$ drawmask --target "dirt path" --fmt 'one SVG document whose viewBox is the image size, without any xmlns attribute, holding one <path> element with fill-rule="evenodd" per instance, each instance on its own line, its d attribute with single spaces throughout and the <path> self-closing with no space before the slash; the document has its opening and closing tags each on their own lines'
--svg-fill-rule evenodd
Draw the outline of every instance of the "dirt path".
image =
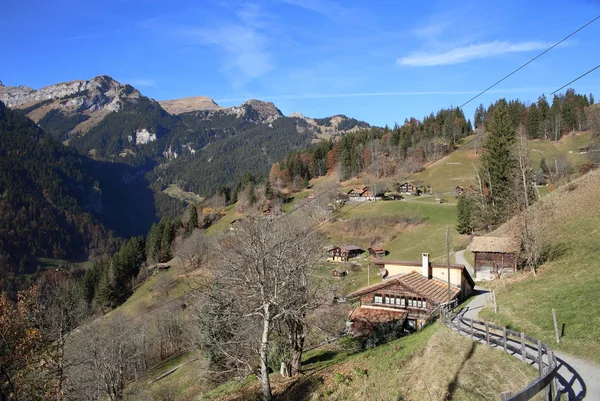
<svg viewBox="0 0 600 401">
<path fill-rule="evenodd" d="M 586 361 L 561 352 L 555 352 L 559 363 L 559 380 L 565 394 L 569 400 L 595 400 L 600 401 L 600 366 L 592 362 Z M 489 291 L 481 287 L 475 287 L 476 294 L 470 303 L 463 311 L 461 315 L 467 318 L 479 320 L 479 311 L 485 307 L 488 301 L 491 301 L 491 296 Z M 457 263 L 468 264 L 460 261 L 457 256 Z M 520 358 L 520 355 L 514 354 L 515 357 Z"/>
</svg>

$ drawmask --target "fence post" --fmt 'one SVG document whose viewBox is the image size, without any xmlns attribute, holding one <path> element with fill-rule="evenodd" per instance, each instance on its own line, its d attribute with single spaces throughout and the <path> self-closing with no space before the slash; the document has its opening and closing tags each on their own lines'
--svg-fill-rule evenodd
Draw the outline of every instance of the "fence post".
<svg viewBox="0 0 600 401">
<path fill-rule="evenodd" d="M 495 290 L 493 292 L 492 290 L 492 295 L 494 307 L 494 313 L 498 314 L 497 313 L 497 306 Z"/>
<path fill-rule="evenodd" d="M 503 327 L 503 343 L 504 353 L 507 353 L 507 331 L 506 327 Z"/>
<path fill-rule="evenodd" d="M 561 343 L 560 342 L 560 338 L 558 328 L 557 319 L 555 309 L 552 309 L 553 319 L 554 327 L 555 331 L 555 335 L 557 344 Z"/>
<path fill-rule="evenodd" d="M 520 334 L 521 342 L 521 351 L 522 361 L 525 362 L 526 362 L 526 356 L 525 339 L 525 335 L 522 331 Z"/>
<path fill-rule="evenodd" d="M 557 394 L 556 375 L 555 375 L 550 383 L 550 392 L 552 399 Z M 550 363 L 550 369 L 553 369 L 556 365 L 556 361 L 555 356 L 553 351 L 549 351 Z"/>
<path fill-rule="evenodd" d="M 486 341 L 489 347 L 490 346 L 491 346 L 489 334 L 489 324 L 486 320 L 485 324 L 486 334 Z"/>
<path fill-rule="evenodd" d="M 508 391 L 500 393 L 500 401 L 504 401 L 508 400 L 511 396 L 512 395 L 511 391 Z"/>
<path fill-rule="evenodd" d="M 542 358 L 543 357 L 542 350 L 542 344 L 540 340 L 537 341 L 538 359 L 538 368 L 540 378 L 542 375 L 542 369 L 543 365 Z"/>
</svg>

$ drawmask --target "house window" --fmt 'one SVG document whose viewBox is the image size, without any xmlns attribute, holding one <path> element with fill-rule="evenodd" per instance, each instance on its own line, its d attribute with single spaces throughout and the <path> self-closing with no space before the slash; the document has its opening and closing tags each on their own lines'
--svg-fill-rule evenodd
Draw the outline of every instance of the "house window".
<svg viewBox="0 0 600 401">
<path fill-rule="evenodd" d="M 401 297 L 400 300 L 400 305 L 401 307 L 405 307 L 406 306 L 405 297 Z"/>
<path fill-rule="evenodd" d="M 421 299 L 418 299 L 417 303 L 417 307 L 420 308 L 422 307 L 422 303 Z"/>
<path fill-rule="evenodd" d="M 374 299 L 374 303 L 383 303 L 382 295 L 380 294 L 375 294 Z"/>
<path fill-rule="evenodd" d="M 427 303 L 426 299 L 423 299 L 423 306 L 422 304 L 423 308 L 427 308 Z"/>
<path fill-rule="evenodd" d="M 412 298 L 408 298 L 408 307 L 412 307 L 413 306 L 413 302 Z"/>
<path fill-rule="evenodd" d="M 416 330 L 416 321 L 412 319 L 408 319 L 407 322 L 408 327 L 413 330 Z"/>
</svg>

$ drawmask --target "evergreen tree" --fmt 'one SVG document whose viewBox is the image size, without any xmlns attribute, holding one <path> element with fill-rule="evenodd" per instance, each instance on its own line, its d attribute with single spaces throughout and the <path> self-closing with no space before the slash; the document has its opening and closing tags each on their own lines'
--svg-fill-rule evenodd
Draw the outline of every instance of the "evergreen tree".
<svg viewBox="0 0 600 401">
<path fill-rule="evenodd" d="M 266 199 L 271 200 L 273 199 L 273 192 L 270 181 L 268 179 L 265 184 L 265 195 Z"/>
<path fill-rule="evenodd" d="M 159 262 L 166 262 L 172 258 L 171 245 L 175 235 L 175 228 L 172 222 L 167 220 L 164 225 L 164 228 L 161 240 L 160 247 Z"/>
<path fill-rule="evenodd" d="M 485 117 L 485 109 L 483 105 L 484 104 L 480 104 L 475 111 L 474 120 L 474 124 L 475 128 L 479 128 L 479 127 L 483 126 Z"/>
<path fill-rule="evenodd" d="M 515 122 L 509 111 L 506 101 L 501 101 L 496 104 L 488 128 L 489 134 L 483 146 L 484 150 L 481 159 L 482 167 L 480 173 L 488 193 L 486 201 L 491 209 L 490 220 L 486 223 L 494 225 L 503 221 L 510 212 L 513 184 L 517 168 L 512 150 L 515 140 L 516 127 Z"/>
<path fill-rule="evenodd" d="M 591 92 L 589 95 L 589 104 L 592 105 L 593 105 L 595 101 L 594 98 L 593 94 Z"/>
<path fill-rule="evenodd" d="M 190 204 L 189 209 L 189 218 L 186 232 L 188 233 L 186 234 L 191 234 L 198 226 L 198 220 L 197 205 L 195 204 Z"/>
<path fill-rule="evenodd" d="M 539 118 L 539 113 L 536 105 L 534 102 L 528 109 L 525 124 L 528 139 L 529 138 L 537 138 L 539 134 L 539 127 L 540 123 Z"/>
<path fill-rule="evenodd" d="M 461 234 L 471 234 L 473 230 L 474 201 L 468 194 L 464 194 L 459 197 L 457 207 L 457 231 Z"/>
</svg>

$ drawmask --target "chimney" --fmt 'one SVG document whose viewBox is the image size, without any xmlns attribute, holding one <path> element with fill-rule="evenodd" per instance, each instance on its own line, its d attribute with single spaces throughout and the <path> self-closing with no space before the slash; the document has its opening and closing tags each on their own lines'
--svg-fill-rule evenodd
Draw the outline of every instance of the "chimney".
<svg viewBox="0 0 600 401">
<path fill-rule="evenodd" d="M 431 276 L 431 271 L 429 259 L 429 253 L 422 253 L 422 274 L 425 278 L 429 279 Z"/>
</svg>

